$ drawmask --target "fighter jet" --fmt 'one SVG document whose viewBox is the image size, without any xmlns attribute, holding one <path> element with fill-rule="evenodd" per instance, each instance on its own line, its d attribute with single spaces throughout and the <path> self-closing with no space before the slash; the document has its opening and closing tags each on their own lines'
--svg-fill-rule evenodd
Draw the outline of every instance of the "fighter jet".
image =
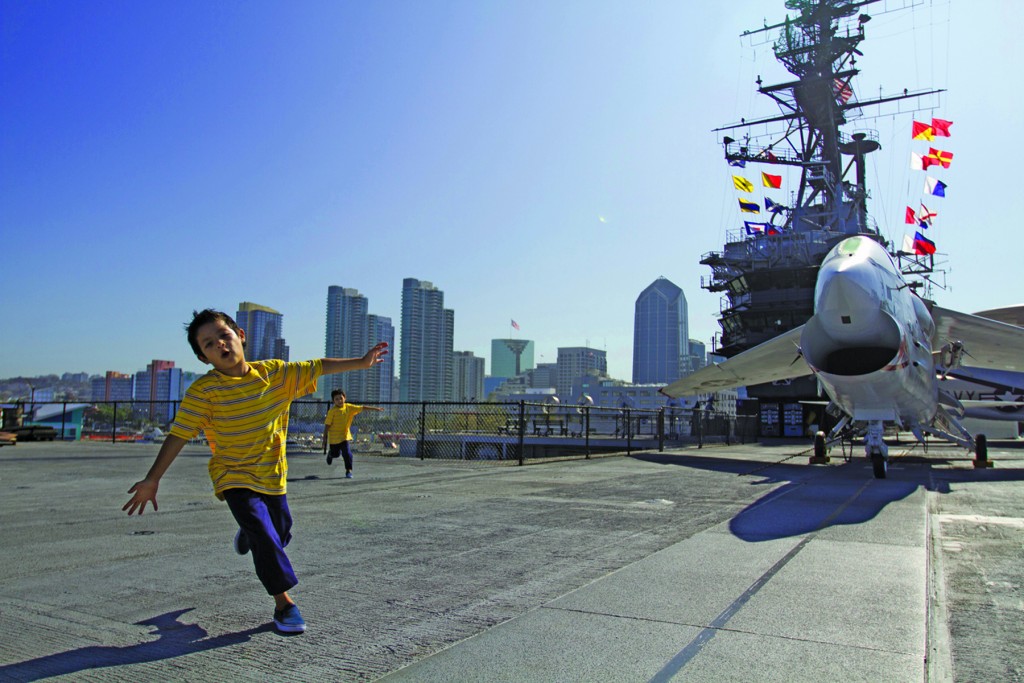
<svg viewBox="0 0 1024 683">
<path fill-rule="evenodd" d="M 819 433 L 815 439 L 815 456 L 823 456 L 828 445 L 850 428 L 864 435 L 865 453 L 877 478 L 885 478 L 889 453 L 882 434 L 887 422 L 912 432 L 922 442 L 926 433 L 948 440 L 976 453 L 976 462 L 987 459 L 987 441 L 983 434 L 972 436 L 962 424 L 966 407 L 944 383 L 968 361 L 972 368 L 1024 372 L 1024 327 L 938 307 L 917 296 L 884 247 L 867 235 L 846 237 L 828 252 L 819 269 L 814 296 L 814 315 L 805 324 L 735 356 L 676 381 L 660 391 L 670 397 L 692 396 L 732 387 L 780 381 L 813 374 L 832 414 L 842 416 L 830 434 Z M 973 376 L 967 368 L 960 370 L 960 376 Z"/>
</svg>

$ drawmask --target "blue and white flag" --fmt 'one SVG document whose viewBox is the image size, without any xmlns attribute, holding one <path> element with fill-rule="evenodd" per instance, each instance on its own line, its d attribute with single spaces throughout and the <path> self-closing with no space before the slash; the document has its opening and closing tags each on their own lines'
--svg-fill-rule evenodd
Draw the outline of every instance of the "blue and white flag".
<svg viewBox="0 0 1024 683">
<path fill-rule="evenodd" d="M 928 176 L 926 178 L 923 192 L 926 194 L 941 197 L 946 197 L 945 193 L 947 185 L 938 179 Z"/>
</svg>

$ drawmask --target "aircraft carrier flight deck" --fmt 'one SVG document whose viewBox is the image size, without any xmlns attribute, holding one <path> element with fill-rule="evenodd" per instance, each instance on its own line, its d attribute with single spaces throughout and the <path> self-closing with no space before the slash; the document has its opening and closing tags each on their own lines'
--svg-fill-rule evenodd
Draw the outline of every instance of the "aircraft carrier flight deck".
<svg viewBox="0 0 1024 683">
<path fill-rule="evenodd" d="M 206 447 L 187 446 L 161 481 L 158 511 L 130 518 L 121 511 L 129 486 L 144 475 L 159 446 L 136 444 L 27 443 L 0 449 L 3 545 L 0 578 L 0 681 L 835 681 L 1024 681 L 1024 450 L 1017 441 L 990 442 L 992 468 L 976 469 L 963 449 L 942 445 L 891 444 L 888 478 L 877 480 L 864 456 L 847 461 L 836 448 L 828 465 L 808 465 L 809 443 L 788 441 L 549 461 L 524 465 L 356 456 L 355 479 L 314 453 L 289 453 L 289 500 L 295 521 L 289 553 L 301 582 L 292 592 L 309 626 L 302 635 L 279 635 L 271 625 L 272 602 L 253 575 L 251 560 L 230 547 L 236 527 L 227 508 L 210 493 Z"/>
</svg>

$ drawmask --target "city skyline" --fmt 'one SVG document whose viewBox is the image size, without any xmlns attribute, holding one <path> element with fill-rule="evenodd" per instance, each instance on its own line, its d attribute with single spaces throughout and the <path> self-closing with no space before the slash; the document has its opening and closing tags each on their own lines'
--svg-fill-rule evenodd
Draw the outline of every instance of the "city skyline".
<svg viewBox="0 0 1024 683">
<path fill-rule="evenodd" d="M 700 289 L 711 272 L 698 261 L 744 225 L 715 127 L 776 112 L 753 85 L 789 79 L 771 53 L 771 38 L 740 39 L 741 32 L 785 19 L 783 0 L 739 0 L 722 7 L 662 0 L 646 3 L 566 1 L 557 5 L 470 2 L 365 5 L 314 0 L 294 6 L 175 3 L 50 4 L 13 0 L 0 5 L 4 102 L 0 112 L 0 224 L 8 257 L 0 277 L 6 324 L 0 339 L 0 377 L 137 369 L 155 358 L 173 359 L 184 370 L 206 370 L 189 352 L 182 328 L 194 309 L 213 307 L 232 312 L 239 301 L 257 301 L 285 313 L 291 358 L 318 358 L 323 350 L 323 290 L 340 281 L 360 288 L 379 314 L 399 320 L 401 279 L 413 273 L 441 284 L 458 319 L 453 348 L 488 358 L 490 341 L 505 336 L 511 318 L 534 343 L 538 362 L 554 362 L 558 347 L 589 346 L 606 351 L 610 376 L 628 380 L 632 363 L 633 299 L 660 274 L 682 287 L 690 307 L 690 336 L 708 345 L 718 326 L 719 296 Z M 995 174 L 1006 157 L 987 133 L 1014 129 L 1022 93 L 1007 87 L 991 67 L 1013 52 L 1024 5 L 994 1 L 981 13 L 966 3 L 937 2 L 903 13 L 866 10 L 873 15 L 851 85 L 858 97 L 931 87 L 945 88 L 939 109 L 858 120 L 857 125 L 878 130 L 882 147 L 870 172 L 870 213 L 886 238 L 901 243 L 905 207 L 919 202 L 923 174 L 909 171 L 911 121 L 935 116 L 954 122 L 947 145 L 956 158 L 940 175 L 949 188 L 927 237 L 937 243 L 951 289 L 934 289 L 939 305 L 968 311 L 1018 303 L 1012 290 L 992 288 L 989 273 L 1013 272 L 1014 250 L 992 248 L 1016 239 Z M 791 191 L 794 179 L 785 176 L 780 193 Z"/>
<path fill-rule="evenodd" d="M 371 333 L 370 328 L 374 325 L 390 326 L 390 318 L 369 313 L 368 300 L 358 289 L 332 285 L 328 289 L 323 341 L 324 357 L 350 357 L 359 355 L 358 350 L 371 346 L 378 341 L 387 341 L 380 332 Z M 268 319 L 260 319 L 257 323 L 260 328 L 258 339 L 263 339 L 265 329 L 269 326 L 272 332 L 269 339 L 278 341 L 277 349 L 287 352 L 289 348 L 284 339 L 274 336 L 280 333 L 286 312 L 244 300 L 236 305 L 234 314 L 226 309 L 217 309 L 229 314 L 247 332 L 246 353 L 248 361 L 278 356 L 250 354 L 255 345 L 251 343 L 254 333 L 241 323 L 246 322 L 245 315 L 262 314 Z M 453 353 L 474 355 L 478 360 L 493 361 L 496 342 L 522 342 L 529 351 L 524 371 L 534 367 L 534 340 L 504 337 L 491 339 L 488 355 L 476 356 L 475 352 L 453 349 Z M 364 382 L 358 381 L 348 387 L 339 380 L 352 378 L 349 373 L 326 377 L 324 385 L 330 389 L 341 388 L 354 395 L 362 394 Z M 212 369 L 199 361 L 185 343 L 183 357 L 194 362 L 196 367 L 179 366 L 183 371 L 202 373 Z M 400 374 L 395 358 L 399 357 L 398 344 L 388 341 L 392 348 L 391 363 L 382 364 L 381 369 L 395 367 L 394 378 L 399 380 Z M 406 283 L 415 283 L 414 289 L 423 284 L 443 300 L 445 294 L 428 281 L 421 281 L 414 278 L 405 278 Z M 73 373 L 77 370 L 59 368 L 34 375 L 18 374 L 3 379 Z M 82 370 L 86 375 L 101 376 L 109 372 L 120 373 L 124 368 L 104 368 L 97 371 Z M 552 359 L 556 359 L 560 349 L 579 345 L 559 344 L 550 351 Z M 582 345 L 603 353 L 605 349 Z M 173 365 L 181 362 L 178 358 L 168 361 Z M 613 378 L 629 381 L 626 376 Z M 394 340 L 393 327 L 389 339 Z M 446 308 L 445 313 L 455 313 Z M 127 370 L 130 375 L 137 371 Z"/>
</svg>

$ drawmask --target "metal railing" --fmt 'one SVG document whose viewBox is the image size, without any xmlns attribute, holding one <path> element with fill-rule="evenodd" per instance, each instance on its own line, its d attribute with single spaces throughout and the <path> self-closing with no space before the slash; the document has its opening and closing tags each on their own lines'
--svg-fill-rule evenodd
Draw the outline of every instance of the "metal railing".
<svg viewBox="0 0 1024 683">
<path fill-rule="evenodd" d="M 651 409 L 575 406 L 521 401 L 513 402 L 387 402 L 359 404 L 382 408 L 382 412 L 364 411 L 355 418 L 352 428 L 356 452 L 427 459 L 516 461 L 565 456 L 589 457 L 595 453 L 661 449 L 680 445 L 753 440 L 757 435 L 757 416 L 729 417 L 708 411 L 671 407 Z M 119 442 L 159 441 L 167 433 L 179 401 L 25 402 L 24 424 L 49 424 L 60 440 L 79 439 Z M 323 422 L 331 402 L 319 400 L 298 400 L 291 403 L 288 428 L 288 448 L 294 452 L 322 452 Z M 47 421 L 33 420 L 32 415 L 51 414 Z"/>
</svg>

